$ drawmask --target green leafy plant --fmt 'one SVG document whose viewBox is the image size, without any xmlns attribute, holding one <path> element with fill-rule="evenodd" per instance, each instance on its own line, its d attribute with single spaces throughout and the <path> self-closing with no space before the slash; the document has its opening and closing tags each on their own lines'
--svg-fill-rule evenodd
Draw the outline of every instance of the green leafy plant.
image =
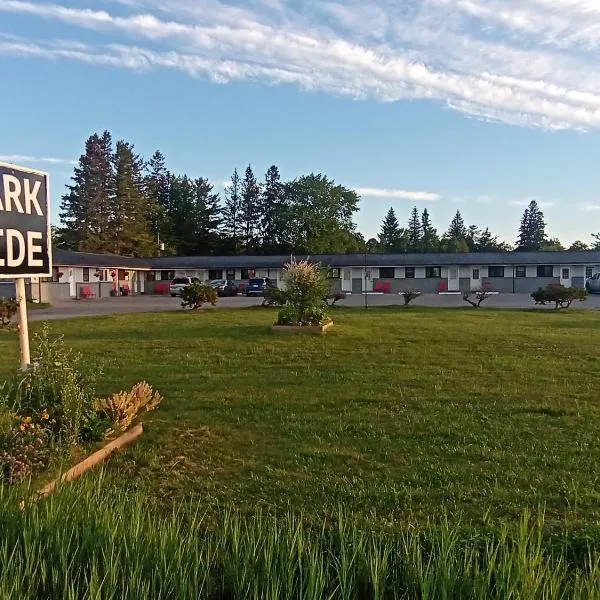
<svg viewBox="0 0 600 600">
<path fill-rule="evenodd" d="M 6 328 L 10 325 L 12 317 L 15 315 L 18 309 L 18 302 L 14 299 L 4 298 L 0 298 L 0 328 Z"/>
<path fill-rule="evenodd" d="M 573 301 L 585 301 L 588 297 L 588 292 L 583 288 L 569 288 L 557 283 L 552 283 L 544 288 L 540 288 L 531 294 L 536 304 L 543 305 L 555 303 L 555 309 L 569 308 Z"/>
<path fill-rule="evenodd" d="M 275 306 L 283 306 L 286 302 L 287 296 L 285 291 L 278 288 L 270 287 L 265 290 L 263 299 L 262 306 L 274 307 Z"/>
<path fill-rule="evenodd" d="M 217 290 L 210 285 L 197 282 L 186 286 L 181 292 L 182 306 L 184 308 L 190 308 L 193 310 L 198 310 L 206 303 L 216 306 L 218 295 Z"/>
<path fill-rule="evenodd" d="M 321 269 L 319 265 L 305 261 L 298 261 L 284 265 L 284 274 L 286 307 L 292 307 L 286 311 L 280 311 L 280 315 L 290 318 L 293 313 L 296 319 L 295 323 L 278 321 L 279 324 L 315 325 L 328 319 L 326 299 L 330 292 L 331 283 L 328 279 L 326 270 Z"/>
<path fill-rule="evenodd" d="M 286 305 L 279 311 L 278 315 L 277 324 L 280 325 L 294 325 L 298 323 L 298 314 L 295 308 L 290 305 Z"/>
</svg>

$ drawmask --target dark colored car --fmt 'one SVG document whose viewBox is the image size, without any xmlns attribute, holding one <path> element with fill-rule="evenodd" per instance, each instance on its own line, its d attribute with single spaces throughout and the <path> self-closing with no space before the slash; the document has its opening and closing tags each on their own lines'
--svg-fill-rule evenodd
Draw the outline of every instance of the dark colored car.
<svg viewBox="0 0 600 600">
<path fill-rule="evenodd" d="M 248 283 L 245 289 L 247 296 L 260 296 L 264 295 L 265 291 L 268 287 L 276 287 L 275 282 L 268 278 L 251 278 Z"/>
<path fill-rule="evenodd" d="M 237 285 L 234 281 L 230 280 L 214 280 L 210 282 L 211 287 L 215 288 L 219 296 L 236 296 L 239 290 Z"/>
</svg>

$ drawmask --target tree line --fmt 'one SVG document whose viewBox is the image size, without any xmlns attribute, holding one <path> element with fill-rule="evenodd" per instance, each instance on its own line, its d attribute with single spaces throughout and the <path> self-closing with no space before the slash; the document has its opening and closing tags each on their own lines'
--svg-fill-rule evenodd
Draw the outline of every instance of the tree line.
<svg viewBox="0 0 600 600">
<path fill-rule="evenodd" d="M 277 165 L 270 166 L 262 181 L 258 180 L 250 164 L 242 175 L 235 169 L 221 198 L 207 178 L 169 172 L 164 155 L 158 149 L 148 161 L 137 153 L 133 144 L 121 139 L 113 144 L 111 133 L 90 135 L 62 200 L 60 213 L 61 227 L 53 228 L 53 240 L 56 247 L 87 252 L 102 252 L 136 256 L 236 254 L 308 254 L 370 252 L 470 252 L 510 251 L 513 247 L 492 234 L 488 228 L 465 224 L 460 211 L 456 212 L 446 232 L 440 235 L 434 227 L 428 209 L 419 212 L 415 206 L 405 227 L 400 226 L 394 210 L 390 208 L 382 223 L 379 235 L 366 241 L 358 231 L 353 219 L 359 208 L 359 197 L 356 192 L 338 184 L 324 175 L 311 173 L 289 181 L 282 181 Z M 544 217 L 536 202 L 532 201 L 523 214 L 515 250 L 564 250 L 559 240 L 546 236 Z M 592 247 L 576 241 L 568 250 L 600 249 L 600 234 L 594 234 Z"/>
<path fill-rule="evenodd" d="M 359 198 L 354 191 L 337 184 L 324 175 L 311 173 L 287 182 L 283 182 L 276 164 L 269 168 L 260 182 L 249 165 L 242 176 L 235 170 L 221 199 L 208 179 L 174 174 L 167 169 L 165 158 L 159 150 L 147 162 L 137 154 L 133 145 L 121 140 L 113 147 L 111 134 L 107 131 L 101 134 L 93 134 L 86 142 L 84 154 L 80 157 L 67 192 L 62 199 L 60 216 L 62 227 L 54 229 L 54 244 L 61 248 L 91 252 L 105 252 L 138 256 L 151 256 L 161 253 L 184 255 L 234 254 L 341 253 L 362 251 L 365 241 L 356 229 L 353 217 L 358 210 Z"/>
</svg>

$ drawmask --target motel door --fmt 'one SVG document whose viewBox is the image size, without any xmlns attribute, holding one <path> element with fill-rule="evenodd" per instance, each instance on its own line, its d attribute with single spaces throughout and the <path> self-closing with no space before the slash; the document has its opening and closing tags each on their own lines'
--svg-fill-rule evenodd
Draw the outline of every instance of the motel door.
<svg viewBox="0 0 600 600">
<path fill-rule="evenodd" d="M 566 287 L 571 287 L 572 283 L 571 278 L 571 274 L 572 268 L 570 267 L 561 267 L 560 270 L 560 284 Z"/>
<path fill-rule="evenodd" d="M 347 292 L 352 292 L 352 269 L 346 268 L 342 270 L 342 291 Z"/>
<path fill-rule="evenodd" d="M 70 297 L 75 298 L 77 297 L 77 285 L 74 273 L 74 271 L 71 267 L 69 270 L 69 279 L 70 293 Z"/>
<path fill-rule="evenodd" d="M 448 292 L 456 292 L 460 291 L 459 270 L 457 267 L 450 267 L 448 271 Z"/>
</svg>

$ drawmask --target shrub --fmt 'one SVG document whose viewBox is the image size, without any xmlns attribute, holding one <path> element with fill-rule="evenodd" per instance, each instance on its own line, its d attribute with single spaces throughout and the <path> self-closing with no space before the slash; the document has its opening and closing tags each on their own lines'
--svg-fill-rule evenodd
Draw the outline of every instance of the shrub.
<svg viewBox="0 0 600 600">
<path fill-rule="evenodd" d="M 214 306 L 216 305 L 218 296 L 216 289 L 207 284 L 195 282 L 189 285 L 184 288 L 181 293 L 182 305 L 183 308 L 189 307 L 193 310 L 197 310 L 201 308 L 203 304 L 208 303 Z"/>
<path fill-rule="evenodd" d="M 286 305 L 279 311 L 278 315 L 277 324 L 280 325 L 294 325 L 298 323 L 298 314 L 295 308 L 290 305 Z"/>
<path fill-rule="evenodd" d="M 588 297 L 588 292 L 583 288 L 569 288 L 557 283 L 552 283 L 544 288 L 540 288 L 531 294 L 536 304 L 543 305 L 550 303 L 554 303 L 556 309 L 569 308 L 574 300 L 584 302 Z"/>
<path fill-rule="evenodd" d="M 97 399 L 95 402 L 95 409 L 100 413 L 105 416 L 111 425 L 106 432 L 106 436 L 110 435 L 116 431 L 123 431 L 128 429 L 137 414 L 143 410 L 147 412 L 154 410 L 159 405 L 163 398 L 158 392 L 155 392 L 147 382 L 144 381 L 137 384 L 128 392 L 122 391 L 113 395 L 106 399 Z"/>
<path fill-rule="evenodd" d="M 400 293 L 403 297 L 404 301 L 404 305 L 407 306 L 415 299 L 421 295 L 421 292 L 416 290 L 407 290 Z"/>
<path fill-rule="evenodd" d="M 277 306 L 281 306 L 285 305 L 286 301 L 286 292 L 277 288 L 272 288 L 270 287 L 265 290 L 262 306 L 267 306 L 272 307 Z"/>
<path fill-rule="evenodd" d="M 15 315 L 18 309 L 18 302 L 14 299 L 0 298 L 0 328 L 7 328 L 9 325 L 13 316 Z"/>
<path fill-rule="evenodd" d="M 463 300 L 470 304 L 473 308 L 479 308 L 484 301 L 488 298 L 490 294 L 488 290 L 482 290 L 463 292 Z M 470 299 L 472 295 L 475 295 L 475 300 Z"/>
<path fill-rule="evenodd" d="M 327 319 L 327 303 L 324 299 L 330 294 L 330 283 L 325 272 L 318 265 L 303 261 L 286 264 L 284 268 L 284 279 L 286 286 L 285 292 L 286 304 L 292 308 L 288 311 L 280 311 L 280 315 L 289 320 L 295 313 L 296 324 L 315 324 L 315 319 L 320 316 L 321 322 Z M 278 319 L 278 324 L 294 324 L 294 322 L 283 322 Z"/>
</svg>

